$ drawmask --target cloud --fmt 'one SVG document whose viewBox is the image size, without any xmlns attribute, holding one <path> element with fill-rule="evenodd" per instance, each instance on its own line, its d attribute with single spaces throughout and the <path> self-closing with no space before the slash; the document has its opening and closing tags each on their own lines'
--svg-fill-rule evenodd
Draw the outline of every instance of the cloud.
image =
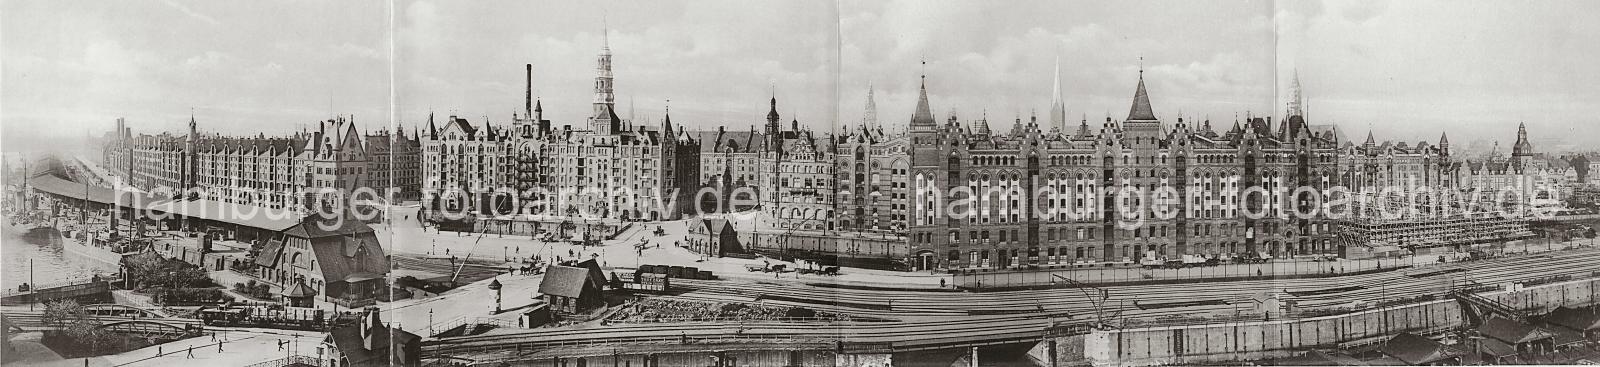
<svg viewBox="0 0 1600 367">
<path fill-rule="evenodd" d="M 220 23 L 216 19 L 201 13 L 197 12 L 178 2 L 173 0 L 163 0 L 164 4 L 182 13 L 191 17 L 202 21 L 211 25 L 219 25 Z"/>
</svg>

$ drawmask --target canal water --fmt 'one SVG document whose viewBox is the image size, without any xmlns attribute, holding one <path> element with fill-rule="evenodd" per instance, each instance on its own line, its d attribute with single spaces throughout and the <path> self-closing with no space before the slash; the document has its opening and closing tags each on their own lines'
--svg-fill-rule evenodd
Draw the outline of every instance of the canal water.
<svg viewBox="0 0 1600 367">
<path fill-rule="evenodd" d="M 60 246 L 48 243 L 48 236 L 25 236 L 8 228 L 0 231 L 0 260 L 0 284 L 6 292 L 16 290 L 19 285 L 29 282 L 30 273 L 29 264 L 32 260 L 32 277 L 36 284 L 48 284 L 91 277 L 95 271 L 90 268 L 68 260 Z"/>
</svg>

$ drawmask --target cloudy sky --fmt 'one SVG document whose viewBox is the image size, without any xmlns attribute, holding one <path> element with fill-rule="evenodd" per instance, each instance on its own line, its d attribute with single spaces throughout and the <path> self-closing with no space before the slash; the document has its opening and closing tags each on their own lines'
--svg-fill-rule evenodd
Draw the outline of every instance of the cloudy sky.
<svg viewBox="0 0 1600 367">
<path fill-rule="evenodd" d="M 1247 114 L 1282 116 L 1290 78 L 1298 70 L 1314 123 L 1337 123 L 1354 140 L 1370 129 L 1382 139 L 1434 141 L 1447 128 L 1454 143 L 1511 141 L 1518 122 L 1526 122 L 1540 148 L 1591 147 L 1600 141 L 1591 128 L 1600 124 L 1600 69 L 1592 61 L 1600 52 L 1600 25 L 1584 18 L 1600 10 L 1600 3 L 1577 1 L 1351 2 L 1131 2 L 789 1 L 508 2 L 380 1 L 323 2 L 69 1 L 55 2 L 0 1 L 0 118 L 7 145 L 37 144 L 39 136 L 78 137 L 107 130 L 116 117 L 126 117 L 138 132 L 177 131 L 193 113 L 203 130 L 232 134 L 288 134 L 334 114 L 353 115 L 362 128 L 425 126 L 429 112 L 506 124 L 523 103 L 523 64 L 534 64 L 533 88 L 553 123 L 581 126 L 588 115 L 595 56 L 607 38 L 614 55 L 619 114 L 655 124 L 670 103 L 673 122 L 696 128 L 746 128 L 763 123 L 769 95 L 776 92 L 782 117 L 822 131 L 859 123 L 869 84 L 876 90 L 880 119 L 886 124 L 905 124 L 912 111 L 920 75 L 926 73 L 935 112 L 970 119 L 986 114 L 996 130 L 1007 130 L 1015 118 L 1049 110 L 1052 74 L 1058 62 L 1070 119 L 1125 118 L 1141 65 L 1159 118 L 1209 119 L 1220 128 Z"/>
</svg>

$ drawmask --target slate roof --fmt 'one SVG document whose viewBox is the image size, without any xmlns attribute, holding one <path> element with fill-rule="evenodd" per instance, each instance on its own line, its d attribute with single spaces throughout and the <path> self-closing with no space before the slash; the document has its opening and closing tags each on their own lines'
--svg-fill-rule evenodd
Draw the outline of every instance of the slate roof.
<svg viewBox="0 0 1600 367">
<path fill-rule="evenodd" d="M 316 257 L 324 279 L 329 282 L 345 281 L 351 283 L 378 278 L 389 270 L 389 264 L 377 239 L 371 232 L 358 235 L 316 239 L 311 239 L 311 248 Z M 365 258 L 358 257 L 356 248 L 366 248 Z"/>
<path fill-rule="evenodd" d="M 1378 349 L 1384 354 L 1393 357 L 1411 365 L 1420 365 L 1463 356 L 1468 354 L 1467 352 L 1450 346 L 1445 345 L 1421 336 L 1409 333 L 1402 333 L 1392 338 Z"/>
<path fill-rule="evenodd" d="M 1563 307 L 1559 307 L 1544 316 L 1543 321 L 1550 324 L 1557 325 L 1575 330 L 1586 331 L 1600 329 L 1600 307 L 1591 307 L 1586 309 L 1582 309 Z"/>
<path fill-rule="evenodd" d="M 930 125 L 936 124 L 929 104 L 926 86 L 924 81 L 920 88 L 918 101 L 911 122 L 912 126 L 921 124 Z"/>
<path fill-rule="evenodd" d="M 294 298 L 310 297 L 318 295 L 317 291 L 308 286 L 303 282 L 297 283 L 297 284 L 284 294 L 285 297 Z"/>
<path fill-rule="evenodd" d="M 402 361 L 388 361 L 386 357 L 392 347 L 405 345 L 419 339 L 417 335 L 398 329 L 381 326 L 376 326 L 372 334 L 374 349 L 367 349 L 361 335 L 360 328 L 369 326 L 360 323 L 355 323 L 331 330 L 327 338 L 353 366 L 388 366 Z"/>
<path fill-rule="evenodd" d="M 571 298 L 579 298 L 588 279 L 588 269 L 559 265 L 549 265 L 540 284 L 540 293 Z"/>
<path fill-rule="evenodd" d="M 352 218 L 346 218 L 342 220 L 324 219 L 317 216 L 308 216 L 295 225 L 284 230 L 287 235 L 304 238 L 318 238 L 349 235 L 374 232 L 372 228 L 359 220 Z M 323 227 L 334 227 L 329 229 Z"/>
<path fill-rule="evenodd" d="M 1131 121 L 1151 121 L 1156 120 L 1142 76 L 1141 72 L 1130 113 L 1126 120 Z"/>
<path fill-rule="evenodd" d="M 725 219 L 715 218 L 705 219 L 703 222 L 711 235 L 721 235 L 725 229 L 731 226 L 729 222 Z"/>
<path fill-rule="evenodd" d="M 283 249 L 283 245 L 282 241 L 276 240 L 271 240 L 266 243 L 261 252 L 255 257 L 255 262 L 258 266 L 269 267 L 275 267 Z"/>
<path fill-rule="evenodd" d="M 1485 321 L 1478 329 L 1483 335 L 1512 344 L 1516 344 L 1545 339 L 1554 338 L 1554 333 L 1539 327 L 1503 318 L 1495 317 Z"/>
</svg>

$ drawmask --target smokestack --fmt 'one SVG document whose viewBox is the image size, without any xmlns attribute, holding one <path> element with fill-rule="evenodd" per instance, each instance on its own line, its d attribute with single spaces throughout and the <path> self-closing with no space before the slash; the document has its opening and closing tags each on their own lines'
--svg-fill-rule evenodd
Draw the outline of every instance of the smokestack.
<svg viewBox="0 0 1600 367">
<path fill-rule="evenodd" d="M 526 71 L 525 105 L 525 115 L 531 116 L 533 112 L 531 86 L 531 70 L 532 66 L 531 63 L 525 65 Z"/>
</svg>

